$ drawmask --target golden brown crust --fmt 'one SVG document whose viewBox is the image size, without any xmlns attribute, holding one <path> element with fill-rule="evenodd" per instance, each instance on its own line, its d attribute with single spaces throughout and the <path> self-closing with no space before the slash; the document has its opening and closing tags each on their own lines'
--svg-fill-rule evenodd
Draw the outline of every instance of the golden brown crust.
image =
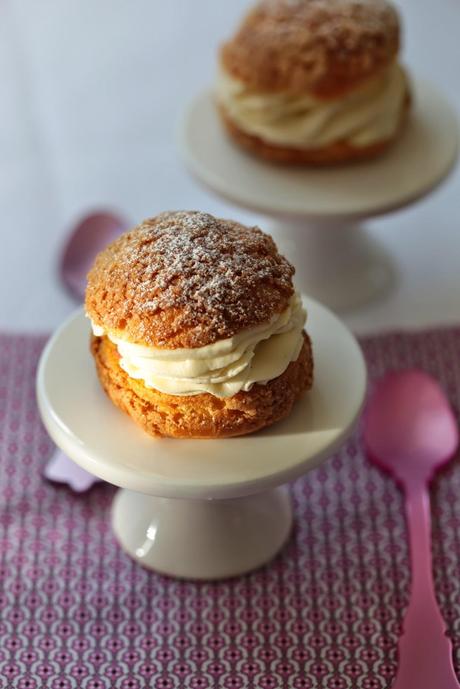
<svg viewBox="0 0 460 689">
<path fill-rule="evenodd" d="M 339 141 L 322 148 L 310 149 L 300 149 L 284 147 L 269 143 L 256 136 L 247 133 L 240 129 L 229 117 L 222 106 L 219 106 L 220 115 L 228 133 L 237 144 L 258 157 L 273 163 L 292 165 L 306 165 L 319 166 L 336 165 L 372 159 L 384 153 L 398 137 L 404 125 L 410 106 L 410 97 L 408 93 L 402 113 L 400 123 L 393 137 L 364 147 L 357 147 L 346 141 Z"/>
<path fill-rule="evenodd" d="M 146 387 L 142 381 L 132 379 L 120 368 L 117 347 L 107 338 L 92 337 L 91 347 L 100 381 L 110 399 L 150 435 L 180 438 L 221 438 L 242 435 L 254 432 L 272 424 L 288 415 L 297 399 L 313 384 L 313 359 L 310 339 L 305 335 L 304 345 L 297 360 L 291 363 L 283 374 L 265 385 L 255 384 L 249 392 L 241 392 L 231 398 L 221 399 L 208 394 L 185 397 L 168 395 Z"/>
<path fill-rule="evenodd" d="M 273 316 L 285 310 L 294 291 L 292 281 L 294 269 L 288 261 L 279 254 L 272 239 L 257 228 L 249 228 L 232 221 L 217 219 L 207 213 L 191 212 L 162 213 L 146 221 L 120 238 L 99 254 L 89 275 L 85 304 L 87 313 L 95 324 L 130 342 L 161 348 L 197 348 L 234 335 L 242 330 L 270 321 Z"/>
<path fill-rule="evenodd" d="M 399 19 L 395 8 L 385 0 L 262 0 L 245 18 L 235 36 L 222 46 L 220 56 L 223 67 L 233 76 L 253 88 L 265 92 L 281 91 L 296 94 L 308 92 L 321 97 L 336 97 L 349 91 L 380 72 L 392 62 L 399 51 L 400 39 Z"/>
</svg>

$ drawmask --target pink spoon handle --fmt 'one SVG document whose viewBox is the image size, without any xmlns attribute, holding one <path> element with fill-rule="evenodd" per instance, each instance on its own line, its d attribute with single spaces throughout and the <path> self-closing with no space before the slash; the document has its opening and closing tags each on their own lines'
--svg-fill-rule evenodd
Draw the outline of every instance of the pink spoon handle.
<svg viewBox="0 0 460 689">
<path fill-rule="evenodd" d="M 410 543 L 412 578 L 412 584 L 410 600 L 403 626 L 403 633 L 399 645 L 399 668 L 393 689 L 458 689 L 459 685 L 454 670 L 451 640 L 446 636 L 446 628 L 436 600 L 432 571 L 431 544 L 431 523 L 429 495 L 426 484 L 417 482 L 406 485 L 406 511 Z"/>
</svg>

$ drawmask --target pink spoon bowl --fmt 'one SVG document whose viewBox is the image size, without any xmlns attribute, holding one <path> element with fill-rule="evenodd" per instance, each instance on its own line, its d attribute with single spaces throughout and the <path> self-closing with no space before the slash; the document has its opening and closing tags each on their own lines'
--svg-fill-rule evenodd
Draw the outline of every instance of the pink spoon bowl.
<svg viewBox="0 0 460 689">
<path fill-rule="evenodd" d="M 81 302 L 84 298 L 87 274 L 97 254 L 110 243 L 119 237 L 129 226 L 126 220 L 115 214 L 108 212 L 99 212 L 89 214 L 78 223 L 71 233 L 64 246 L 59 263 L 59 273 L 61 281 L 71 296 Z"/>
</svg>

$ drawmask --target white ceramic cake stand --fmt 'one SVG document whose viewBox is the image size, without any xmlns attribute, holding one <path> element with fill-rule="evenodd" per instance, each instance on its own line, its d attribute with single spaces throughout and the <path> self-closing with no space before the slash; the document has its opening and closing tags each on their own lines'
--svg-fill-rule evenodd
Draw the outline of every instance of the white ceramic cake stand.
<svg viewBox="0 0 460 689">
<path fill-rule="evenodd" d="M 303 474 L 327 458 L 346 439 L 358 417 L 365 396 L 366 368 L 359 346 L 344 325 L 330 312 L 315 302 L 306 299 L 309 314 L 308 329 L 313 341 L 315 357 L 315 382 L 313 388 L 296 407 L 288 419 L 254 435 L 226 440 L 194 440 L 154 439 L 142 431 L 105 396 L 99 383 L 88 347 L 90 330 L 88 322 L 80 309 L 53 336 L 42 354 L 37 377 L 38 404 L 45 426 L 58 446 L 86 470 L 122 488 L 115 497 L 112 513 L 113 528 L 122 547 L 142 565 L 172 576 L 201 579 L 212 579 L 238 575 L 264 564 L 276 554 L 288 538 L 292 523 L 291 503 L 285 488 L 279 486 Z"/>
<path fill-rule="evenodd" d="M 394 282 L 394 272 L 392 260 L 356 221 L 387 213 L 411 204 L 429 193 L 448 175 L 457 158 L 458 128 L 456 117 L 449 104 L 438 90 L 425 82 L 417 81 L 413 86 L 414 108 L 400 138 L 385 155 L 373 161 L 320 169 L 279 166 L 264 162 L 244 152 L 228 138 L 218 116 L 211 92 L 201 93 L 190 106 L 181 124 L 179 135 L 180 148 L 190 171 L 211 189 L 235 204 L 276 218 L 277 222 L 266 228 L 274 237 L 278 245 L 297 268 L 297 284 L 299 289 L 335 309 L 344 309 L 359 306 L 384 293 Z"/>
</svg>

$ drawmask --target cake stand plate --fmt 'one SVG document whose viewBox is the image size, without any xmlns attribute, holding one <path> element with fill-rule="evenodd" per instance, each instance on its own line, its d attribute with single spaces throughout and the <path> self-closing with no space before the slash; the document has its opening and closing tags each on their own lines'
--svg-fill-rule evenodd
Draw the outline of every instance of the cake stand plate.
<svg viewBox="0 0 460 689">
<path fill-rule="evenodd" d="M 395 282 L 392 260 L 362 228 L 357 226 L 358 221 L 390 212 L 408 205 L 425 196 L 444 180 L 456 162 L 458 145 L 458 125 L 454 111 L 441 93 L 433 86 L 423 81 L 413 83 L 414 107 L 400 137 L 384 156 L 372 161 L 325 168 L 304 168 L 276 165 L 261 161 L 240 149 L 226 134 L 219 118 L 211 91 L 204 92 L 195 99 L 185 114 L 179 133 L 180 148 L 190 171 L 211 189 L 236 205 L 273 217 L 277 220 L 268 228 L 281 250 L 297 267 L 297 285 L 301 290 L 335 309 L 356 307 L 373 299 L 387 290 Z"/>
<path fill-rule="evenodd" d="M 81 310 L 64 323 L 48 343 L 41 357 L 37 379 L 38 402 L 44 424 L 56 444 L 83 468 L 105 480 L 123 488 L 115 497 L 112 512 L 113 529 L 122 547 L 142 565 L 172 576 L 200 579 L 214 579 L 237 575 L 261 566 L 275 555 L 287 540 L 292 524 L 291 501 L 283 485 L 317 466 L 342 444 L 356 422 L 365 396 L 366 368 L 361 351 L 353 336 L 333 314 L 312 300 L 307 299 L 308 329 L 313 341 L 315 358 L 315 382 L 312 390 L 297 404 L 289 418 L 264 431 L 245 437 L 221 440 L 194 440 L 154 439 L 142 431 L 106 397 L 99 383 L 88 345 L 90 325 Z"/>
</svg>

